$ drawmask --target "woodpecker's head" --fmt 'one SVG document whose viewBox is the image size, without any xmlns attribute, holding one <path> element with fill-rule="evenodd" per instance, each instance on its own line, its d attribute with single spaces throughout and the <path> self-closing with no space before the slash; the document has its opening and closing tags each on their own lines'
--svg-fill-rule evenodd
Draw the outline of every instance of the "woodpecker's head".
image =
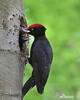
<svg viewBox="0 0 80 100">
<path fill-rule="evenodd" d="M 40 24 L 34 24 L 30 26 L 29 26 L 26 31 L 28 35 L 29 34 L 35 36 L 33 37 L 40 36 L 41 36 L 45 34 L 45 30 L 46 30 L 45 26 L 44 26 Z"/>
</svg>

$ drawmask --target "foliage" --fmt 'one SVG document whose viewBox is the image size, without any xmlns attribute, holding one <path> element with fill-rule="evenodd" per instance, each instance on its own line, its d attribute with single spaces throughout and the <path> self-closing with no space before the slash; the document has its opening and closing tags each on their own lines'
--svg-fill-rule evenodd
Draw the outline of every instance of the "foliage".
<svg viewBox="0 0 80 100">
<path fill-rule="evenodd" d="M 78 0 L 33 0 L 24 0 L 24 4 L 26 16 L 26 18 L 29 26 L 30 25 L 34 23 L 40 23 L 46 26 L 47 28 L 46 34 L 52 46 L 54 53 L 54 57 L 49 78 L 46 85 L 45 90 L 43 95 L 39 95 L 35 87 L 28 92 L 24 99 L 25 100 L 61 100 L 60 97 L 63 93 L 64 94 L 67 96 L 73 96 L 73 99 L 70 100 L 73 100 L 78 100 L 78 96 L 80 98 L 80 59 L 80 1 Z M 24 82 L 30 77 L 32 70 L 31 66 L 28 63 L 26 66 L 26 71 L 24 79 Z M 70 99 L 71 98 L 67 98 L 67 100 Z M 32 41 L 32 37 L 31 40 L 29 41 Z"/>
</svg>

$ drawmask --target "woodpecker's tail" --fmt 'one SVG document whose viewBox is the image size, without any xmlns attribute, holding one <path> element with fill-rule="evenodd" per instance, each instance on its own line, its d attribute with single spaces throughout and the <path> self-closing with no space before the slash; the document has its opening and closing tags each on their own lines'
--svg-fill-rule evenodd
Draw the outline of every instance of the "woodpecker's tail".
<svg viewBox="0 0 80 100">
<path fill-rule="evenodd" d="M 28 81 L 27 80 L 22 89 L 22 99 L 24 97 L 29 90 L 31 88 L 35 86 L 35 81 L 33 76 L 31 76 Z"/>
<path fill-rule="evenodd" d="M 43 94 L 44 90 L 44 87 L 42 86 L 37 86 L 37 90 L 39 94 Z"/>
</svg>

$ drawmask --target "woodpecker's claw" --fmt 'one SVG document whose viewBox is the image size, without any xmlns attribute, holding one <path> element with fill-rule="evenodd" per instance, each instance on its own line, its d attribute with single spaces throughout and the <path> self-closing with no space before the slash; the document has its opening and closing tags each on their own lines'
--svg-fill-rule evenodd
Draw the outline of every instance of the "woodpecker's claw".
<svg viewBox="0 0 80 100">
<path fill-rule="evenodd" d="M 25 63 L 26 65 L 28 61 L 29 63 L 28 58 L 28 57 L 26 55 Z"/>
</svg>

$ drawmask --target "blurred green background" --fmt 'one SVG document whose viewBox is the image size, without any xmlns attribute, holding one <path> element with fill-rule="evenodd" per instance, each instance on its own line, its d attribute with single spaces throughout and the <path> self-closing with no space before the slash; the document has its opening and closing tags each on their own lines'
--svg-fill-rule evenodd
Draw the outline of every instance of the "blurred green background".
<svg viewBox="0 0 80 100">
<path fill-rule="evenodd" d="M 50 73 L 49 78 L 45 87 L 45 90 L 43 95 L 39 95 L 37 92 L 36 86 L 28 92 L 24 99 L 25 100 L 61 100 L 61 98 L 60 97 L 64 94 L 68 98 L 64 97 L 63 100 L 80 100 L 80 0 L 24 0 L 24 5 L 26 17 L 28 25 L 28 26 L 35 23 L 40 23 L 44 25 L 47 29 L 46 33 L 48 40 L 49 40 L 54 52 L 54 57 L 53 62 L 51 66 L 51 70 Z M 24 78 L 24 82 L 31 76 L 32 70 L 31 66 L 28 63 L 26 66 L 26 70 Z M 29 45 L 31 48 L 31 45 L 33 38 L 30 38 L 30 42 Z"/>
</svg>

